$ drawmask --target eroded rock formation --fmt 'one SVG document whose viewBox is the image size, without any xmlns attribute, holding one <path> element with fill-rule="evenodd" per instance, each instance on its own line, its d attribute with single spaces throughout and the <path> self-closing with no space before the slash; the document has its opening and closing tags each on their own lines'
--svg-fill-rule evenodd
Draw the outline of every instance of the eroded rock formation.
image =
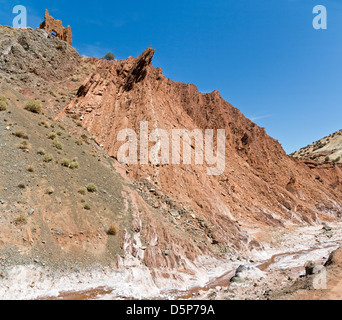
<svg viewBox="0 0 342 320">
<path fill-rule="evenodd" d="M 46 31 L 55 33 L 56 37 L 61 40 L 65 41 L 71 45 L 72 43 L 72 33 L 71 28 L 69 25 L 65 28 L 64 28 L 61 20 L 56 20 L 52 17 L 49 14 L 49 12 L 46 8 L 45 13 L 45 18 L 44 22 L 41 23 L 40 28 L 43 29 L 48 30 Z"/>
<path fill-rule="evenodd" d="M 207 176 L 206 165 L 135 165 L 127 166 L 127 173 L 133 180 L 138 181 L 148 177 L 152 193 L 165 194 L 171 199 L 176 199 L 174 207 L 178 212 L 165 213 L 176 217 L 174 222 L 180 229 L 182 220 L 177 220 L 177 215 L 182 216 L 185 210 L 193 212 L 185 220 L 188 239 L 195 239 L 198 245 L 222 253 L 229 251 L 234 247 L 240 251 L 259 249 L 258 227 L 262 231 L 269 227 L 285 227 L 292 224 L 314 224 L 329 219 L 337 218 L 342 214 L 341 193 L 341 168 L 336 164 L 332 169 L 321 165 L 311 169 L 304 163 L 287 156 L 279 143 L 267 135 L 265 130 L 243 116 L 241 112 L 224 100 L 218 91 L 202 95 L 194 85 L 175 82 L 166 78 L 159 68 L 153 68 L 152 61 L 154 50 L 149 48 L 136 58 L 130 57 L 123 61 L 105 61 L 94 59 L 88 59 L 96 68 L 79 89 L 75 98 L 57 118 L 66 120 L 67 116 L 81 120 L 83 127 L 87 129 L 108 155 L 115 158 L 122 143 L 117 140 L 118 132 L 128 128 L 140 133 L 140 121 L 148 121 L 150 130 L 161 128 L 171 134 L 172 129 L 186 128 L 191 131 L 197 128 L 226 129 L 226 147 L 225 172 L 219 176 Z M 171 249 L 176 237 L 165 236 L 169 231 L 162 231 L 154 218 L 145 223 L 141 236 L 149 242 L 154 232 L 164 235 L 163 247 Z M 151 261 L 157 261 L 157 248 L 151 246 L 145 250 L 145 264 L 150 265 Z M 163 203 L 161 197 L 154 196 L 152 206 L 162 213 Z M 252 227 L 256 230 L 252 235 L 245 231 Z M 161 265 L 164 257 L 160 257 L 156 265 Z M 160 246 L 163 240 L 158 237 Z M 207 246 L 209 240 L 211 245 Z"/>
</svg>

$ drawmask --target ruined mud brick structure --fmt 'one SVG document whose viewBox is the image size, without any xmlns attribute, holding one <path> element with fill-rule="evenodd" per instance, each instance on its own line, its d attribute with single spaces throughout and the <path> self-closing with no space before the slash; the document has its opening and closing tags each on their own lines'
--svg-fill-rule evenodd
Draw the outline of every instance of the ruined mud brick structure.
<svg viewBox="0 0 342 320">
<path fill-rule="evenodd" d="M 55 35 L 58 39 L 63 40 L 70 44 L 71 46 L 72 42 L 72 33 L 70 25 L 65 28 L 63 27 L 62 22 L 61 20 L 56 20 L 52 17 L 49 14 L 49 12 L 46 8 L 45 13 L 45 18 L 44 22 L 41 23 L 40 28 L 46 30 L 51 33 L 55 33 Z"/>
</svg>

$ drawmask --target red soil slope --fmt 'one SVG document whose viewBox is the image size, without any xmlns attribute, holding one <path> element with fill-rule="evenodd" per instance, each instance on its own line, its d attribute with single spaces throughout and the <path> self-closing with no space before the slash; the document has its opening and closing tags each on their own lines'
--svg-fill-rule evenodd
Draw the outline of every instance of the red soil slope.
<svg viewBox="0 0 342 320">
<path fill-rule="evenodd" d="M 171 129 L 226 129 L 225 172 L 218 176 L 208 176 L 207 165 L 131 165 L 126 168 L 128 176 L 138 182 L 143 178 L 150 180 L 149 188 L 156 189 L 174 200 L 176 204 L 193 212 L 196 226 L 213 226 L 210 230 L 204 230 L 221 253 L 226 251 L 232 246 L 242 251 L 260 247 L 258 240 L 248 234 L 247 230 L 277 226 L 287 227 L 292 224 L 311 224 L 340 217 L 342 212 L 341 200 L 341 167 L 336 164 L 308 164 L 287 156 L 279 143 L 267 135 L 264 129 L 257 126 L 221 97 L 218 91 L 207 94 L 201 94 L 194 85 L 174 82 L 166 78 L 160 68 L 152 67 L 153 50 L 149 48 L 136 58 L 129 58 L 123 61 L 105 61 L 94 59 L 88 61 L 96 66 L 96 71 L 90 75 L 80 88 L 75 99 L 60 113 L 59 119 L 77 115 L 81 120 L 83 125 L 110 156 L 117 158 L 117 151 L 123 143 L 116 139 L 121 129 L 131 128 L 139 135 L 141 121 L 149 121 L 149 131 L 158 128 L 166 130 L 171 134 Z M 149 221 L 143 231 L 143 236 L 147 237 L 157 227 L 155 221 Z M 159 207 L 161 198 L 155 197 L 154 209 Z"/>
</svg>

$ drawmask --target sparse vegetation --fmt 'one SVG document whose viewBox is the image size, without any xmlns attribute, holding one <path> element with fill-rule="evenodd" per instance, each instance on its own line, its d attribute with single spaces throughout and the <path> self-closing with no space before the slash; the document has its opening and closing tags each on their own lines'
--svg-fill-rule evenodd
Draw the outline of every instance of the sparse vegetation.
<svg viewBox="0 0 342 320">
<path fill-rule="evenodd" d="M 96 185 L 92 183 L 90 185 L 89 183 L 86 187 L 87 191 L 91 193 L 93 193 L 97 192 L 98 189 Z"/>
<path fill-rule="evenodd" d="M 46 154 L 44 158 L 44 162 L 48 163 L 53 161 L 54 158 L 53 157 L 51 154 Z"/>
<path fill-rule="evenodd" d="M 7 108 L 7 104 L 5 102 L 1 101 L 0 102 L 0 111 L 6 111 Z"/>
<path fill-rule="evenodd" d="M 45 194 L 50 195 L 54 193 L 54 189 L 52 187 L 49 187 L 45 190 Z"/>
<path fill-rule="evenodd" d="M 321 141 L 316 141 L 318 142 L 314 143 L 313 150 L 313 152 L 323 148 L 324 147 L 328 144 L 328 142 L 324 142 L 324 143 Z"/>
<path fill-rule="evenodd" d="M 107 233 L 110 235 L 114 236 L 118 234 L 119 230 L 120 229 L 116 226 L 118 225 L 112 224 L 108 229 Z"/>
<path fill-rule="evenodd" d="M 53 146 L 57 149 L 59 150 L 63 150 L 63 146 L 61 142 L 57 139 L 56 138 L 53 142 Z"/>
<path fill-rule="evenodd" d="M 66 159 L 64 159 L 61 161 L 61 165 L 64 167 L 65 167 L 69 168 L 70 164 L 70 160 Z"/>
<path fill-rule="evenodd" d="M 63 124 L 59 123 L 58 126 L 60 128 L 65 131 L 66 129 Z"/>
<path fill-rule="evenodd" d="M 77 169 L 79 168 L 79 164 L 76 159 L 75 159 L 71 161 L 67 159 L 63 159 L 61 162 L 61 164 L 64 168 L 65 167 L 69 168 L 73 170 L 73 169 Z"/>
<path fill-rule="evenodd" d="M 39 148 L 37 152 L 37 154 L 41 155 L 45 155 L 46 153 L 44 149 L 43 148 Z"/>
<path fill-rule="evenodd" d="M 82 195 L 86 195 L 87 191 L 87 188 L 83 187 L 81 188 L 80 188 L 78 192 Z"/>
<path fill-rule="evenodd" d="M 332 161 L 335 163 L 336 163 L 340 161 L 341 159 L 341 157 L 338 157 L 334 160 Z"/>
<path fill-rule="evenodd" d="M 41 101 L 37 100 L 28 100 L 25 105 L 25 110 L 29 111 L 33 113 L 40 114 L 42 113 L 42 105 Z"/>
<path fill-rule="evenodd" d="M 24 151 L 28 151 L 30 147 L 29 143 L 26 141 L 22 141 L 22 143 L 18 146 L 19 148 L 20 149 Z"/>
<path fill-rule="evenodd" d="M 8 100 L 6 96 L 4 95 L 0 95 L 0 111 L 5 111 L 7 108 L 8 104 Z"/>
<path fill-rule="evenodd" d="M 49 128 L 50 126 L 47 122 L 43 121 L 39 123 L 39 126 L 44 126 L 45 128 Z"/>
<path fill-rule="evenodd" d="M 22 130 L 18 130 L 14 132 L 13 135 L 19 138 L 28 140 L 29 138 L 27 134 Z"/>
<path fill-rule="evenodd" d="M 116 58 L 115 57 L 114 53 L 108 52 L 110 53 L 108 53 L 102 58 L 103 60 L 112 61 Z"/>
<path fill-rule="evenodd" d="M 77 160 L 74 160 L 70 163 L 69 168 L 73 170 L 74 169 L 78 169 L 79 167 L 79 162 L 78 164 Z"/>
<path fill-rule="evenodd" d="M 48 139 L 55 140 L 57 138 L 57 134 L 54 132 L 52 132 L 48 134 Z"/>
<path fill-rule="evenodd" d="M 23 214 L 20 215 L 20 216 L 15 219 L 13 223 L 17 226 L 23 225 L 27 224 L 28 220 L 27 222 L 27 217 Z"/>
<path fill-rule="evenodd" d="M 90 205 L 86 204 L 84 206 L 85 211 L 86 210 L 91 210 L 91 209 Z"/>
<path fill-rule="evenodd" d="M 0 101 L 2 101 L 6 103 L 7 106 L 8 104 L 8 100 L 6 96 L 4 95 L 0 95 Z"/>
</svg>

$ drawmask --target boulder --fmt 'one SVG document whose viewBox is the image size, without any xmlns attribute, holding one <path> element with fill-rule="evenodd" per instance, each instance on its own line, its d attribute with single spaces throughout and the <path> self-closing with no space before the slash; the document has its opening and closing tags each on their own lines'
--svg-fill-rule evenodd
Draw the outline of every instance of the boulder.
<svg viewBox="0 0 342 320">
<path fill-rule="evenodd" d="M 235 275 L 232 279 L 231 282 L 238 283 L 244 282 L 246 280 L 259 279 L 263 277 L 264 277 L 264 272 L 263 272 L 259 269 L 253 266 L 248 266 L 240 265 L 236 270 Z"/>
<path fill-rule="evenodd" d="M 327 272 L 325 267 L 312 261 L 309 261 L 305 264 L 306 276 L 312 283 L 312 285 L 313 289 L 320 290 L 324 289 L 323 290 L 327 288 Z"/>
<path fill-rule="evenodd" d="M 305 265 L 305 269 L 307 277 L 309 275 L 315 275 L 321 273 L 326 268 L 322 265 L 320 265 L 312 261 L 308 261 Z"/>
<path fill-rule="evenodd" d="M 342 248 L 340 248 L 335 251 L 331 253 L 327 261 L 324 266 L 326 267 L 331 266 L 342 266 Z"/>
</svg>

